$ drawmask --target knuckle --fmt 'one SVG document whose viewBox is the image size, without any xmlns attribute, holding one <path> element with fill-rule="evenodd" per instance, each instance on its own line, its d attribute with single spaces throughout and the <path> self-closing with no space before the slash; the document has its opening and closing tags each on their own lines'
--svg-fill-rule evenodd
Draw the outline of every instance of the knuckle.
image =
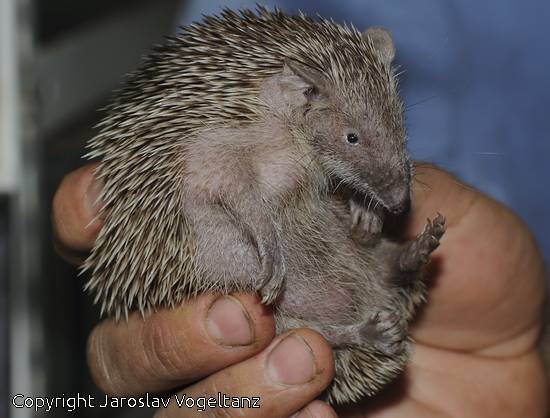
<svg viewBox="0 0 550 418">
<path fill-rule="evenodd" d="M 318 418 L 337 418 L 336 411 L 335 413 L 334 409 L 324 402 L 316 400 L 309 404 L 303 409 L 301 411 L 305 412 L 304 416 L 308 416 Z"/>
<path fill-rule="evenodd" d="M 62 180 L 61 184 L 60 185 L 57 189 L 54 195 L 52 202 L 52 213 L 53 221 L 55 222 L 61 210 L 63 194 L 62 190 L 63 188 L 63 184 L 65 180 Z"/>
<path fill-rule="evenodd" d="M 214 418 L 243 418 L 249 415 L 249 411 L 244 408 L 227 408 L 222 407 L 218 408 L 213 408 L 209 410 Z M 206 385 L 204 393 L 210 394 L 210 396 L 214 396 L 219 393 L 233 393 L 232 388 L 229 388 L 224 385 L 220 385 L 220 382 L 215 378 L 211 378 L 206 381 Z"/>
<path fill-rule="evenodd" d="M 93 330 L 88 339 L 87 346 L 87 361 L 92 379 L 100 389 L 109 394 L 116 394 L 120 387 L 121 380 L 117 368 L 112 365 L 110 357 L 108 353 L 109 349 L 106 345 L 104 335 L 104 327 L 100 325 Z"/>
<path fill-rule="evenodd" d="M 70 247 L 77 246 L 81 235 L 86 232 L 83 227 L 81 232 L 76 230 L 76 226 L 84 224 L 83 217 L 79 210 L 79 207 L 72 194 L 73 188 L 66 184 L 68 180 L 64 179 L 55 194 L 52 203 L 52 224 L 54 231 L 54 235 L 59 242 Z"/>
<path fill-rule="evenodd" d="M 67 230 L 67 224 L 64 222 L 65 212 L 67 212 L 66 204 L 67 206 L 65 188 L 64 184 L 66 180 L 64 179 L 55 194 L 52 203 L 52 225 L 56 238 L 62 242 L 68 241 L 70 236 L 70 231 Z"/>
<path fill-rule="evenodd" d="M 181 378 L 186 376 L 180 376 L 186 373 L 186 368 L 189 367 L 189 358 L 186 347 L 186 338 L 182 337 L 176 328 L 167 322 L 152 316 L 145 321 L 142 328 L 142 336 L 141 341 L 143 345 L 143 360 L 142 364 L 143 372 L 148 375 L 152 375 L 159 378 Z"/>
<path fill-rule="evenodd" d="M 93 165 L 79 169 L 68 174 L 64 177 L 54 195 L 52 202 L 52 225 L 55 239 L 64 246 L 76 250 L 88 250 L 96 236 L 101 225 L 99 222 L 91 224 L 93 220 L 93 215 L 86 208 L 85 199 L 85 195 L 93 179 L 92 174 Z"/>
<path fill-rule="evenodd" d="M 160 407 L 162 408 L 157 409 L 153 417 L 154 418 L 170 418 L 176 416 L 175 414 L 177 414 L 170 408 L 166 408 Z"/>
</svg>

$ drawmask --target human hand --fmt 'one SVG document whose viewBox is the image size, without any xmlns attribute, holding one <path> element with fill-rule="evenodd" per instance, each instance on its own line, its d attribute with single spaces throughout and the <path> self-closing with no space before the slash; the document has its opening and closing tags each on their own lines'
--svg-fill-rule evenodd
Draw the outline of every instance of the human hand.
<svg viewBox="0 0 550 418">
<path fill-rule="evenodd" d="M 545 292 L 545 277 L 541 258 L 529 233 L 523 225 L 510 211 L 476 191 L 468 188 L 450 176 L 432 167 L 419 167 L 411 215 L 405 229 L 410 236 L 418 232 L 426 218 L 439 211 L 446 215 L 448 228 L 442 245 L 435 255 L 428 273 L 433 282 L 429 301 L 412 333 L 417 342 L 412 360 L 403 377 L 377 397 L 355 406 L 340 409 L 340 417 L 490 417 L 543 417 L 547 406 L 547 391 L 542 366 L 534 346 L 541 324 L 541 308 Z M 148 375 L 135 375 L 136 356 L 124 355 L 124 341 L 136 340 L 135 333 L 128 329 L 132 323 L 144 324 L 158 315 L 161 333 L 155 337 L 165 338 L 162 333 L 172 336 L 173 346 L 178 348 L 176 332 L 184 332 L 188 328 L 178 328 L 176 318 L 185 318 L 195 308 L 191 305 L 188 312 L 158 313 L 146 321 L 131 316 L 128 325 L 103 322 L 90 337 L 90 367 L 100 387 L 112 393 L 128 393 L 127 387 L 113 392 L 109 382 L 116 378 L 139 382 L 141 391 L 162 390 L 154 385 L 155 379 Z M 81 215 L 85 187 L 61 185 L 54 206 L 54 226 L 61 249 L 87 250 L 100 226 L 93 224 L 86 231 L 82 228 L 92 218 Z M 272 337 L 273 327 L 270 317 L 264 310 L 255 326 L 257 346 L 242 357 L 232 357 L 229 361 L 237 362 L 261 350 Z M 165 363 L 182 364 L 189 360 L 180 356 L 197 354 L 200 350 L 177 351 L 166 343 Z M 308 407 L 323 410 L 312 414 L 316 417 L 333 416 L 333 412 L 324 404 L 313 403 Z M 190 379 L 181 376 L 190 371 L 184 369 L 178 378 L 169 379 L 172 387 L 184 384 Z M 322 386 L 328 383 L 332 368 L 327 366 L 321 375 Z M 94 335 L 100 335 L 104 348 L 94 348 Z M 89 168 L 74 176 L 82 179 L 91 178 Z M 316 340 L 326 361 L 332 364 L 321 341 Z M 213 372 L 208 367 L 202 374 L 191 376 L 192 381 Z M 226 373 L 231 367 L 206 378 L 214 383 L 219 373 Z M 269 416 L 275 416 L 283 404 L 277 403 Z M 256 383 L 258 375 L 251 372 L 249 382 Z M 107 354 L 93 355 L 110 351 L 119 352 L 118 357 Z M 238 376 L 230 374 L 234 386 Z M 108 362 L 99 359 L 103 356 L 109 358 Z M 262 403 L 262 417 L 266 413 Z M 200 363 L 195 363 L 196 374 Z M 299 396 L 287 391 L 288 396 Z"/>
<path fill-rule="evenodd" d="M 542 322 L 542 308 L 545 297 L 546 281 L 542 258 L 527 228 L 510 210 L 438 169 L 427 165 L 418 165 L 410 215 L 405 226 L 406 235 L 410 237 L 419 232 L 426 219 L 439 211 L 445 216 L 447 229 L 440 248 L 435 252 L 426 273 L 431 284 L 427 303 L 412 329 L 412 335 L 416 342 L 412 358 L 403 376 L 374 398 L 365 400 L 361 404 L 338 409 L 341 418 L 416 418 L 443 417 L 492 418 L 545 417 L 548 410 L 548 384 L 536 345 Z"/>
<path fill-rule="evenodd" d="M 127 321 L 105 320 L 95 327 L 88 339 L 88 363 L 93 379 L 102 390 L 111 395 L 122 396 L 137 396 L 147 393 L 165 393 L 178 391 L 194 398 L 216 396 L 218 392 L 235 397 L 260 397 L 260 409 L 226 409 L 216 408 L 201 412 L 196 409 L 179 408 L 172 397 L 168 408 L 160 408 L 157 412 L 158 417 L 202 416 L 287 418 L 301 409 L 300 417 L 328 418 L 336 416 L 335 411 L 323 402 L 314 400 L 331 381 L 333 374 L 332 352 L 324 339 L 318 334 L 309 330 L 295 330 L 276 337 L 272 314 L 252 295 L 237 294 L 227 298 L 217 298 L 211 295 L 202 295 L 173 310 L 160 310 L 143 319 L 137 314 L 132 314 Z M 60 185 L 53 202 L 52 222 L 57 250 L 70 262 L 80 265 L 84 255 L 91 247 L 102 224 L 100 220 L 93 220 L 96 214 L 93 204 L 99 191 L 92 174 L 94 166 L 89 165 L 68 175 Z"/>
</svg>

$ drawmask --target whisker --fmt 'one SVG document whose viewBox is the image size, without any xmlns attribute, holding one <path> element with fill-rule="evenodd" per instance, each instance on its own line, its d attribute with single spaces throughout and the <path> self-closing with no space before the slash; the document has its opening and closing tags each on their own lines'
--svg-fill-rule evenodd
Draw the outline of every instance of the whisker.
<svg viewBox="0 0 550 418">
<path fill-rule="evenodd" d="M 484 152 L 480 151 L 478 152 L 473 152 L 471 153 L 475 155 L 492 156 L 502 156 L 505 154 L 501 152 L 489 152 L 491 151 Z"/>
<path fill-rule="evenodd" d="M 440 97 L 440 95 L 431 95 L 433 96 L 429 96 L 423 99 L 406 106 L 405 106 L 404 110 L 407 111 L 414 107 L 418 105 L 423 104 L 430 101 Z"/>
<path fill-rule="evenodd" d="M 343 180 L 344 179 L 340 180 L 336 187 L 334 189 L 334 193 L 336 193 L 338 189 L 345 181 Z"/>
<path fill-rule="evenodd" d="M 372 202 L 374 198 L 371 196 L 370 195 L 369 205 L 368 203 L 367 211 L 370 211 L 370 209 Z"/>
</svg>

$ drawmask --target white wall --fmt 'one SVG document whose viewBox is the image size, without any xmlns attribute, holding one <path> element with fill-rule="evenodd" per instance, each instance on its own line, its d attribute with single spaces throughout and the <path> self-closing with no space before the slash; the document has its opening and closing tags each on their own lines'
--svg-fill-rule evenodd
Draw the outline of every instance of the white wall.
<svg viewBox="0 0 550 418">
<path fill-rule="evenodd" d="M 15 0 L 1 0 L 0 5 L 0 193 L 13 192 L 16 185 L 17 151 L 18 125 L 17 109 L 18 105 L 17 82 L 17 66 L 15 8 Z"/>
</svg>

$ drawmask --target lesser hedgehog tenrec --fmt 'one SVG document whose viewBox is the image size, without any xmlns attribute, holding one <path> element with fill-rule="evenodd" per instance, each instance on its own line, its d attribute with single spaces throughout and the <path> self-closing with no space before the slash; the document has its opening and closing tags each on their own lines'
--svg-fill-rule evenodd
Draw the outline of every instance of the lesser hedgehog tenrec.
<svg viewBox="0 0 550 418">
<path fill-rule="evenodd" d="M 310 327 L 322 333 L 334 347 L 336 376 L 325 397 L 332 403 L 346 403 L 374 393 L 401 371 L 409 355 L 408 325 L 425 292 L 419 271 L 444 234 L 444 218 L 437 216 L 414 241 L 399 245 L 381 236 L 383 212 L 406 212 L 409 202 L 411 167 L 405 148 L 402 105 L 397 92 L 397 80 L 391 65 L 395 51 L 389 33 L 375 27 L 363 32 L 322 19 L 315 20 L 260 8 L 257 13 L 224 11 L 220 17 L 206 17 L 154 49 L 110 105 L 99 134 L 89 142 L 90 157 L 102 159 L 95 176 L 103 183 L 101 215 L 105 222 L 84 268 L 92 273 L 86 288 L 94 293 L 104 313 L 118 317 L 136 308 L 144 314 L 158 307 L 171 307 L 200 292 L 258 291 L 264 303 L 273 304 L 278 332 L 294 327 Z"/>
</svg>

